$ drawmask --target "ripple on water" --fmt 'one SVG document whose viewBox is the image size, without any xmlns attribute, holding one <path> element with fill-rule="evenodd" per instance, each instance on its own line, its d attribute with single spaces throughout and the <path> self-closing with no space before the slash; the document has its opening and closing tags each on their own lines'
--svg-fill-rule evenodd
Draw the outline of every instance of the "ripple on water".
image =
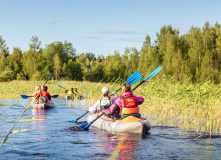
<svg viewBox="0 0 221 160">
<path fill-rule="evenodd" d="M 101 131 L 90 126 L 89 131 L 74 131 L 69 128 L 74 125 L 79 126 L 87 123 L 86 120 L 86 116 L 81 119 L 75 124 L 67 122 L 74 119 L 85 113 L 85 109 L 81 109 L 81 105 L 74 107 L 68 107 L 63 104 L 66 102 L 60 99 L 54 99 L 56 107 L 48 110 L 37 110 L 30 108 L 24 114 L 21 119 L 33 119 L 33 121 L 28 121 L 18 122 L 13 130 L 23 130 L 29 128 L 29 130 L 20 133 L 10 134 L 10 137 L 6 143 L 0 149 L 1 159 L 83 159 L 107 159 L 115 153 L 117 154 L 118 159 L 219 159 L 221 154 L 221 139 L 219 135 L 212 135 L 212 139 L 210 139 L 210 135 L 205 135 L 199 136 L 203 133 L 196 134 L 192 132 L 187 133 L 178 128 L 173 127 L 153 126 L 148 134 L 144 135 L 140 134 L 116 133 L 112 132 Z M 0 141 L 2 141 L 13 125 L 15 121 L 25 108 L 20 107 L 19 100 L 4 101 L 0 101 L 0 103 L 9 107 L 0 107 L 0 113 L 4 113 L 4 118 L 0 118 Z M 34 120 L 36 119 L 43 119 L 41 120 Z M 16 104 L 18 106 L 12 106 Z"/>
</svg>

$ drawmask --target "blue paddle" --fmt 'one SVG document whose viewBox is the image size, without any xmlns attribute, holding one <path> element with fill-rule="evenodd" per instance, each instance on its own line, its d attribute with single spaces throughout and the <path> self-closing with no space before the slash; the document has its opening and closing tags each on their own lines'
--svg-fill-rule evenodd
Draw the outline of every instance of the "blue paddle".
<svg viewBox="0 0 221 160">
<path fill-rule="evenodd" d="M 146 81 L 156 75 L 162 68 L 163 67 L 159 67 L 156 69 L 149 75 L 139 84 L 134 88 L 133 87 L 132 92 L 134 90 Z M 103 112 L 101 115 L 100 115 L 96 118 L 90 123 L 86 124 L 80 126 L 80 128 L 82 128 L 86 130 L 88 130 L 91 124 L 94 122 L 104 114 Z"/>
<path fill-rule="evenodd" d="M 131 85 L 139 81 L 142 77 L 143 76 L 139 73 L 141 72 L 136 72 L 130 76 L 127 80 L 126 83 L 129 83 Z M 75 120 L 72 120 L 68 122 L 74 123 L 78 122 L 76 121 L 78 120 L 88 113 L 90 112 L 88 111 L 87 110 L 84 114 Z M 63 87 L 59 85 L 58 84 L 59 87 L 63 88 L 65 87 Z M 121 88 L 116 91 L 117 93 Z M 87 92 L 84 93 L 89 94 Z"/>
<path fill-rule="evenodd" d="M 57 86 L 64 89 L 67 89 L 59 85 Z"/>
<path fill-rule="evenodd" d="M 159 67 L 156 69 L 149 75 L 139 84 L 134 88 L 133 87 L 132 91 L 136 89 L 138 87 L 149 79 L 156 75 L 162 68 L 163 67 Z"/>
<path fill-rule="evenodd" d="M 127 83 L 129 83 L 131 85 L 139 81 L 142 77 L 141 73 L 137 71 L 138 72 L 136 72 L 129 77 L 126 82 Z M 76 121 L 78 120 L 88 113 L 90 112 L 88 111 L 87 110 L 84 114 L 75 120 L 72 120 L 68 122 L 74 123 L 78 122 Z M 59 87 L 64 88 L 62 86 L 58 85 Z M 121 88 L 116 91 L 117 93 Z M 109 95 L 111 96 L 114 94 Z"/>
<path fill-rule="evenodd" d="M 24 99 L 26 99 L 30 97 L 34 97 L 33 96 L 21 95 L 20 96 Z M 60 95 L 53 95 L 50 97 L 55 98 L 56 98 Z"/>
<path fill-rule="evenodd" d="M 85 129 L 83 130 L 88 130 L 91 124 L 94 122 L 104 114 L 103 111 L 101 115 L 100 115 L 91 122 L 87 124 L 82 125 L 79 127 Z"/>
<path fill-rule="evenodd" d="M 137 71 L 138 72 L 136 72 L 129 77 L 126 82 L 127 83 L 131 84 L 130 85 L 134 84 L 139 81 L 142 77 L 141 73 Z M 119 88 L 119 89 L 114 92 L 118 92 L 121 88 Z M 109 95 L 111 96 L 114 94 Z"/>
</svg>

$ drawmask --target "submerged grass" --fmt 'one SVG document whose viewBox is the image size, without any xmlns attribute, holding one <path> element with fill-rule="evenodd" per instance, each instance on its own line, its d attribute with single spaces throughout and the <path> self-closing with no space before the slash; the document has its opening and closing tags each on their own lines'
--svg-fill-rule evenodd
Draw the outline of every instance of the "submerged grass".
<svg viewBox="0 0 221 160">
<path fill-rule="evenodd" d="M 171 126 L 183 128 L 186 131 L 195 131 L 199 133 L 203 132 L 221 134 L 221 122 L 220 118 L 221 112 L 221 84 L 215 85 L 209 81 L 205 83 L 201 84 L 180 83 L 180 82 L 169 80 L 165 77 L 156 79 L 152 78 L 148 82 L 137 88 L 134 92 L 136 94 L 145 97 L 145 102 L 140 107 L 143 116 L 147 118 L 153 126 Z M 108 83 L 100 83 L 68 81 L 61 81 L 51 80 L 47 82 L 48 90 L 52 95 L 59 94 L 59 98 L 64 98 L 66 94 L 64 92 L 65 90 L 56 85 L 60 85 L 68 89 L 73 88 L 77 88 L 80 93 L 90 97 L 90 105 L 94 103 L 101 95 L 101 89 L 105 86 L 109 87 L 111 92 L 118 89 L 122 84 L 117 84 L 115 79 L 114 84 Z M 20 94 L 32 95 L 37 84 L 44 84 L 44 81 L 14 81 L 10 82 L 0 82 L 0 99 L 21 99 Z M 132 88 L 136 86 L 139 83 L 132 85 Z M 88 95 L 84 94 L 86 91 Z"/>
</svg>

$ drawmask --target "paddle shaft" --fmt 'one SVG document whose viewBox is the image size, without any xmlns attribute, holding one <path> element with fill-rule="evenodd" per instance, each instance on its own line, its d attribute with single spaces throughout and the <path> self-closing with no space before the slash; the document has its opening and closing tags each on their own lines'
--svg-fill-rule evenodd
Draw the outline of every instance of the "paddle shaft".
<svg viewBox="0 0 221 160">
<path fill-rule="evenodd" d="M 134 88 L 131 90 L 133 91 L 145 82 L 146 81 L 143 81 L 140 83 Z"/>
<path fill-rule="evenodd" d="M 56 98 L 60 95 L 51 95 L 52 98 Z M 32 96 L 27 96 L 30 97 L 34 97 Z"/>
<path fill-rule="evenodd" d="M 156 75 L 162 68 L 163 67 L 158 67 L 158 68 L 154 70 L 151 74 L 146 77 L 146 79 L 145 79 L 139 84 L 134 88 L 131 90 L 133 91 L 138 87 L 149 79 Z"/>
<path fill-rule="evenodd" d="M 142 77 L 143 76 L 139 73 L 141 72 L 136 71 L 138 72 L 136 72 L 129 77 L 126 81 L 126 83 L 130 84 L 131 85 L 139 81 Z M 117 92 L 122 89 L 120 87 L 119 89 L 114 92 Z M 114 94 L 109 95 L 111 96 Z"/>
<path fill-rule="evenodd" d="M 83 117 L 85 115 L 91 111 L 86 111 L 83 115 L 76 119 L 76 121 Z"/>
<path fill-rule="evenodd" d="M 104 112 L 101 112 L 103 113 L 96 118 L 89 124 L 91 124 L 101 117 L 103 114 L 104 116 Z"/>
</svg>

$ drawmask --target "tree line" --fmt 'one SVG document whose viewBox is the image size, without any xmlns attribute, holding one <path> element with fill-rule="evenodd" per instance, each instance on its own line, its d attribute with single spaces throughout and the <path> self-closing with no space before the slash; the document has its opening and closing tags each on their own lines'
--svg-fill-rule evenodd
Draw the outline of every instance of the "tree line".
<svg viewBox="0 0 221 160">
<path fill-rule="evenodd" d="M 140 52 L 136 47 L 126 48 L 122 55 L 116 50 L 113 55 L 109 55 L 105 57 L 102 55 L 96 56 L 92 53 L 83 53 L 76 55 L 76 50 L 71 43 L 57 41 L 47 45 L 43 49 L 41 46 L 41 42 L 37 36 L 33 36 L 30 42 L 28 51 L 23 51 L 18 47 L 14 47 L 12 53 L 9 53 L 9 49 L 6 44 L 5 40 L 0 36 L 0 81 L 21 80 L 46 80 L 50 74 L 54 71 L 54 79 L 59 80 L 72 80 L 81 81 L 83 80 L 97 82 L 104 81 L 102 82 L 118 81 L 127 79 L 131 74 L 139 70 L 143 76 L 146 76 L 159 66 L 163 67 L 161 74 L 169 76 L 173 79 L 179 81 L 200 82 L 211 81 L 215 83 L 220 83 L 221 79 L 221 28 L 217 21 L 213 27 L 207 21 L 202 28 L 192 26 L 186 34 L 181 35 L 177 29 L 173 29 L 171 25 L 163 26 L 158 33 L 156 33 L 157 38 L 154 43 L 151 43 L 150 35 L 147 35 L 140 50 Z"/>
</svg>

